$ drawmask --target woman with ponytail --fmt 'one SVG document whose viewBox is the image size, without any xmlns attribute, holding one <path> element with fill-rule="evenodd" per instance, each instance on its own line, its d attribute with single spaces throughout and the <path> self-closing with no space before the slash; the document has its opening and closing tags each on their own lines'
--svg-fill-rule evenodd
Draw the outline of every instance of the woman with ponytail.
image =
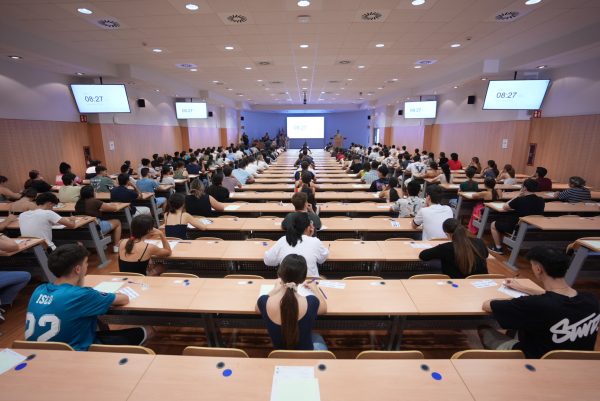
<svg viewBox="0 0 600 401">
<path fill-rule="evenodd" d="M 471 199 L 480 200 L 473 209 L 472 215 L 468 226 L 470 231 L 475 234 L 479 233 L 478 232 L 478 228 L 473 225 L 473 221 L 478 220 L 482 214 L 484 207 L 484 201 L 490 201 L 494 202 L 498 201 L 502 199 L 503 195 L 501 190 L 495 189 L 496 183 L 496 179 L 487 176 L 484 180 L 485 191 L 480 191 L 475 193 L 471 195 Z M 462 195 L 462 191 L 459 191 L 459 195 Z"/>
<path fill-rule="evenodd" d="M 154 264 L 150 258 L 162 258 L 170 256 L 172 253 L 170 245 L 163 231 L 154 228 L 154 219 L 149 215 L 138 215 L 132 220 L 130 230 L 131 236 L 127 241 L 122 241 L 119 245 L 119 271 L 124 272 L 138 273 L 150 276 L 158 276 L 165 271 L 163 264 Z M 158 236 L 162 244 L 162 248 L 154 244 L 146 243 L 145 240 L 152 236 Z"/>
<path fill-rule="evenodd" d="M 487 165 L 487 166 L 482 172 L 479 177 L 490 177 L 496 179 L 497 176 L 498 178 L 499 172 L 497 166 L 494 160 L 488 160 Z"/>
<path fill-rule="evenodd" d="M 98 225 L 102 234 L 106 234 L 109 232 L 114 230 L 112 237 L 113 241 L 113 253 L 118 253 L 119 249 L 118 246 L 121 239 L 121 231 L 122 229 L 120 220 L 116 219 L 106 220 L 102 220 L 102 212 L 117 212 L 119 208 L 118 206 L 103 202 L 95 198 L 95 192 L 93 187 L 89 185 L 80 188 L 80 196 L 75 205 L 75 214 L 82 216 L 91 216 L 97 218 Z"/>
<path fill-rule="evenodd" d="M 496 183 L 497 182 L 503 181 L 503 184 L 508 185 L 513 185 L 517 184 L 516 174 L 514 169 L 512 165 L 511 164 L 507 164 L 502 171 L 498 176 L 496 179 Z"/>
<path fill-rule="evenodd" d="M 306 261 L 309 276 L 319 276 L 318 267 L 317 265 L 325 262 L 329 254 L 329 250 L 325 247 L 319 239 L 313 236 L 315 229 L 314 225 L 308 213 L 297 212 L 293 214 L 291 226 L 289 226 L 285 237 L 280 238 L 272 248 L 265 253 L 264 262 L 267 266 L 278 266 L 287 255 L 294 254 L 302 255 Z"/>
<path fill-rule="evenodd" d="M 261 314 L 266 324 L 269 335 L 276 350 L 328 350 L 325 342 L 321 335 L 312 332 L 312 328 L 317 316 L 327 313 L 327 306 L 326 301 L 314 281 L 306 282 L 307 272 L 307 264 L 305 259 L 302 255 L 290 254 L 283 259 L 277 272 L 279 277 L 274 288 L 270 293 L 259 298 L 255 307 L 255 311 Z M 298 294 L 299 286 L 304 286 L 312 291 L 311 295 L 303 296 Z"/>
<path fill-rule="evenodd" d="M 468 237 L 466 231 L 462 226 L 458 220 L 452 218 L 444 221 L 442 228 L 452 242 L 446 242 L 429 249 L 422 251 L 419 256 L 421 260 L 426 261 L 440 259 L 443 273 L 454 279 L 463 279 L 471 275 L 478 274 L 488 274 L 487 263 L 488 251 L 484 243 L 481 239 Z"/>
<path fill-rule="evenodd" d="M 195 216 L 211 217 L 213 215 L 212 210 L 213 209 L 218 212 L 224 211 L 225 207 L 223 204 L 218 201 L 212 196 L 204 193 L 204 184 L 199 178 L 195 178 L 190 185 L 190 194 L 185 196 L 185 207 L 187 212 L 192 215 Z"/>
</svg>

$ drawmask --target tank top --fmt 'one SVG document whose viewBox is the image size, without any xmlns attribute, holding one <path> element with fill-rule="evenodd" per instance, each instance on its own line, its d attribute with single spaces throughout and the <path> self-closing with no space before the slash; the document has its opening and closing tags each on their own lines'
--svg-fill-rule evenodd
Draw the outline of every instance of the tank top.
<svg viewBox="0 0 600 401">
<path fill-rule="evenodd" d="M 183 211 L 180 216 L 180 224 L 171 225 L 167 224 L 170 213 L 167 213 L 165 220 L 165 233 L 167 237 L 171 237 L 183 239 L 187 239 L 187 224 L 182 224 L 181 220 L 182 222 Z"/>
<path fill-rule="evenodd" d="M 137 262 L 126 261 L 121 259 L 120 254 L 120 248 L 119 251 L 119 260 L 118 258 L 119 266 L 119 272 L 126 272 L 137 273 L 141 274 L 146 275 L 146 271 L 149 265 L 149 259 L 145 261 L 141 260 L 145 254 L 149 244 L 146 244 L 146 248 Z"/>
<path fill-rule="evenodd" d="M 183 171 L 179 172 L 179 170 L 176 170 L 174 175 L 174 179 L 184 179 L 188 178 L 184 175 Z"/>
<path fill-rule="evenodd" d="M 297 193 L 304 188 L 302 187 L 298 187 L 300 188 L 295 188 L 295 192 Z M 314 187 L 310 187 L 308 188 L 312 191 L 314 191 Z"/>
</svg>

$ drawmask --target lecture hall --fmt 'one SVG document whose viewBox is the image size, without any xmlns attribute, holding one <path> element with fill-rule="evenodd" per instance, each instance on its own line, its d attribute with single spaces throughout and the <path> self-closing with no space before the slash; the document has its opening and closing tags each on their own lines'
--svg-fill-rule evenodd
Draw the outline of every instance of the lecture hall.
<svg viewBox="0 0 600 401">
<path fill-rule="evenodd" d="M 272 401 L 505 400 L 599 400 L 600 388 L 600 176 L 593 160 L 600 155 L 600 0 L 89 0 L 0 0 L 0 401 L 57 400 L 116 401 L 219 400 Z"/>
</svg>

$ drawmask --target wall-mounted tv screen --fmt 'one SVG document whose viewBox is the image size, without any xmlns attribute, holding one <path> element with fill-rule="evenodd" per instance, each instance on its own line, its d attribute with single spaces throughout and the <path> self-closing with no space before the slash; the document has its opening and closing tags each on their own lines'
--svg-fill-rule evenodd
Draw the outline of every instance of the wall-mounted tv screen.
<svg viewBox="0 0 600 401">
<path fill-rule="evenodd" d="M 80 113 L 131 113 L 126 91 L 125 85 L 119 84 L 95 85 L 91 85 L 71 84 L 71 88 L 78 108 Z"/>
<path fill-rule="evenodd" d="M 287 133 L 289 138 L 309 139 L 310 138 L 324 138 L 324 117 L 287 117 Z"/>
<path fill-rule="evenodd" d="M 542 102 L 547 91 L 550 80 L 499 80 L 495 81 L 489 81 L 488 88 L 483 106 L 483 110 L 536 110 L 540 109 Z"/>
<path fill-rule="evenodd" d="M 434 118 L 436 117 L 437 101 L 424 101 L 420 102 L 405 102 L 404 115 L 406 119 L 417 119 Z"/>
<path fill-rule="evenodd" d="M 207 104 L 198 102 L 197 103 L 189 102 L 175 102 L 177 118 L 180 119 L 207 119 Z"/>
</svg>

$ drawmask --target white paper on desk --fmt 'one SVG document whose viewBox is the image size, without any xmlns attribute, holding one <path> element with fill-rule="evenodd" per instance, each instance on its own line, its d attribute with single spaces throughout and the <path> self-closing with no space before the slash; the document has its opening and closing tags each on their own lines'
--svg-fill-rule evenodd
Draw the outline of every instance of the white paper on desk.
<svg viewBox="0 0 600 401">
<path fill-rule="evenodd" d="M 275 224 L 274 222 L 275 226 L 281 226 L 282 224 L 282 222 L 275 222 Z"/>
<path fill-rule="evenodd" d="M 432 246 L 428 243 L 411 243 L 411 246 L 414 248 L 431 248 Z"/>
<path fill-rule="evenodd" d="M 549 196 L 554 196 L 554 193 L 552 192 L 545 192 L 542 194 Z"/>
<path fill-rule="evenodd" d="M 0 375 L 11 369 L 25 360 L 27 357 L 20 354 L 12 350 L 7 348 L 0 352 Z"/>
<path fill-rule="evenodd" d="M 53 224 L 52 229 L 63 229 L 67 227 L 64 225 L 54 225 Z"/>
<path fill-rule="evenodd" d="M 518 291 L 514 290 L 509 288 L 504 285 L 503 285 L 497 290 L 500 292 L 502 292 L 506 294 L 515 298 L 518 298 L 523 296 L 527 296 L 528 294 Z"/>
<path fill-rule="evenodd" d="M 471 196 L 475 194 L 477 192 L 463 192 L 462 196 L 463 195 L 466 195 Z"/>
<path fill-rule="evenodd" d="M 108 293 L 113 293 L 120 289 L 120 288 L 123 284 L 123 282 L 101 282 L 95 287 L 94 288 L 96 291 Z"/>
<path fill-rule="evenodd" d="M 319 286 L 324 287 L 340 289 L 345 289 L 345 283 L 334 282 L 330 281 L 319 281 Z"/>
<path fill-rule="evenodd" d="M 161 243 L 160 241 L 156 240 L 145 240 L 145 243 L 150 244 L 156 245 Z"/>
<path fill-rule="evenodd" d="M 224 210 L 228 211 L 232 211 L 236 210 L 241 206 L 237 205 L 230 205 L 226 206 Z"/>
<path fill-rule="evenodd" d="M 584 203 L 585 206 L 595 206 L 598 204 L 594 203 Z"/>
<path fill-rule="evenodd" d="M 208 219 L 201 219 L 200 222 L 205 225 L 208 225 L 213 224 L 213 221 Z"/>
<path fill-rule="evenodd" d="M 248 194 L 244 193 L 236 193 L 232 194 L 233 197 L 233 195 L 237 196 L 245 196 Z"/>
<path fill-rule="evenodd" d="M 259 293 L 259 297 L 263 295 L 267 295 L 268 294 L 274 289 L 274 285 L 261 285 L 260 291 Z"/>
<path fill-rule="evenodd" d="M 23 239 L 21 240 L 15 240 L 14 239 L 15 243 L 20 244 L 21 242 L 28 241 Z"/>
<path fill-rule="evenodd" d="M 300 285 L 299 287 L 298 285 L 298 291 L 297 291 L 300 296 L 306 297 L 310 295 L 315 295 L 313 291 L 309 288 L 305 287 L 304 285 Z"/>
<path fill-rule="evenodd" d="M 452 189 L 456 188 L 460 188 L 460 185 L 451 185 L 453 184 L 449 185 L 449 188 L 454 188 Z"/>
<path fill-rule="evenodd" d="M 272 390 L 271 397 L 271 401 L 286 401 L 284 400 L 279 400 L 277 396 L 277 387 L 278 380 L 291 380 L 314 379 L 314 367 L 312 366 L 304 367 L 306 366 L 275 366 L 275 372 L 273 378 Z M 301 387 L 297 391 L 302 391 Z"/>
<path fill-rule="evenodd" d="M 328 227 L 324 225 L 322 225 L 320 230 L 318 231 L 322 231 L 328 229 Z"/>
<path fill-rule="evenodd" d="M 128 296 L 130 300 L 131 300 L 139 296 L 139 294 L 134 291 L 131 287 L 126 287 L 116 292 L 117 293 L 124 294 Z"/>
<path fill-rule="evenodd" d="M 375 196 L 373 197 L 379 198 L 379 192 L 372 195 Z"/>
<path fill-rule="evenodd" d="M 388 205 L 384 206 L 377 206 L 377 208 L 384 209 L 389 209 L 390 206 L 386 206 Z"/>
<path fill-rule="evenodd" d="M 362 185 L 357 184 L 353 184 L 353 187 L 358 188 L 364 188 L 364 186 Z"/>
<path fill-rule="evenodd" d="M 356 174 L 347 174 L 349 178 L 350 177 L 356 177 Z"/>
<path fill-rule="evenodd" d="M 168 241 L 170 247 L 172 251 L 178 243 L 180 241 Z M 162 249 L 163 247 L 163 245 L 161 241 L 156 241 L 159 243 L 154 245 L 156 245 L 160 248 Z"/>
<path fill-rule="evenodd" d="M 5 219 L 0 219 L 0 223 L 5 221 Z"/>
<path fill-rule="evenodd" d="M 503 209 L 505 203 L 501 202 L 491 202 L 493 203 L 489 203 L 490 206 L 491 204 L 494 208 Z"/>
<path fill-rule="evenodd" d="M 437 282 L 438 285 L 444 285 L 447 283 L 445 282 Z"/>
<path fill-rule="evenodd" d="M 482 288 L 494 286 L 498 286 L 498 284 L 492 280 L 488 279 L 484 280 L 476 281 L 471 281 L 469 282 L 477 288 Z"/>
<path fill-rule="evenodd" d="M 393 221 L 392 219 L 391 224 L 391 226 L 396 228 L 400 228 L 401 226 L 399 222 L 397 221 Z"/>
<path fill-rule="evenodd" d="M 512 186 L 516 188 L 521 188 L 521 185 L 513 184 Z"/>
</svg>

